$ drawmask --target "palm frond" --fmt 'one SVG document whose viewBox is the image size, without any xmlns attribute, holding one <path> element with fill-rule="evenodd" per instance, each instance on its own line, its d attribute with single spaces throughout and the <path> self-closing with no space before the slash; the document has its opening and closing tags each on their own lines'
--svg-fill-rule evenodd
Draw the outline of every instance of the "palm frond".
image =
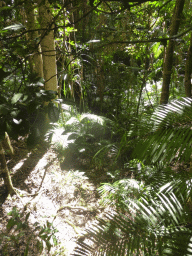
<svg viewBox="0 0 192 256">
<path fill-rule="evenodd" d="M 191 160 L 191 153 L 192 131 L 191 127 L 192 119 L 192 100 L 187 98 L 179 101 L 174 101 L 167 105 L 158 108 L 147 125 L 151 130 L 138 145 L 134 153 L 137 159 L 149 163 L 147 167 L 146 166 L 138 172 L 139 183 L 139 189 L 131 186 L 129 180 L 119 181 L 113 184 L 104 184 L 99 190 L 107 200 L 105 202 L 109 204 L 112 209 L 115 206 L 116 211 L 106 215 L 86 231 L 86 235 L 81 237 L 75 250 L 74 255 L 103 255 L 107 256 L 116 255 L 120 256 L 129 255 L 133 256 L 136 255 L 164 255 L 179 256 L 192 255 L 192 216 L 191 214 L 192 180 L 189 172 L 181 173 L 174 171 L 168 164 L 173 163 L 173 159 L 188 162 Z M 144 184 L 141 190 L 141 184 Z M 120 207 L 116 206 L 120 203 Z"/>
<path fill-rule="evenodd" d="M 192 121 L 192 100 L 189 98 L 183 98 L 182 100 L 178 100 L 174 101 L 169 104 L 158 107 L 154 114 L 153 114 L 150 122 L 152 123 L 152 131 L 139 144 L 134 152 L 140 159 L 145 160 L 150 160 L 151 163 L 155 163 L 159 162 L 170 163 L 174 158 L 181 161 L 189 161 L 191 156 L 192 131 L 191 127 Z"/>
<path fill-rule="evenodd" d="M 190 227 L 192 219 L 187 210 L 186 212 L 186 199 L 175 189 L 178 182 L 185 184 L 185 190 L 189 189 L 186 182 L 179 180 L 170 182 L 161 187 L 157 192 L 149 191 L 141 196 L 136 200 L 130 199 L 125 203 L 127 208 L 126 213 L 118 212 L 107 214 L 94 225 L 88 229 L 86 235 L 80 239 L 74 255 L 104 255 L 106 256 L 117 255 L 121 256 L 128 255 L 192 255 L 191 247 L 192 239 L 192 231 Z"/>
</svg>

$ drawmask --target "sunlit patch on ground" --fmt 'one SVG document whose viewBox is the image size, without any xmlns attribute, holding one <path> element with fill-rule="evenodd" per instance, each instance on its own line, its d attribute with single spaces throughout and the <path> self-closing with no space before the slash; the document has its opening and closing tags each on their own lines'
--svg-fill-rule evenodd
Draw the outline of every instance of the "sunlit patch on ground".
<svg viewBox="0 0 192 256">
<path fill-rule="evenodd" d="M 96 188 L 89 180 L 85 172 L 76 169 L 66 170 L 62 170 L 57 156 L 51 148 L 48 149 L 42 145 L 36 150 L 35 150 L 30 154 L 28 154 L 26 148 L 22 148 L 22 150 L 18 147 L 15 158 L 10 161 L 9 167 L 12 177 L 14 183 L 14 177 L 15 180 L 14 186 L 20 190 L 20 194 L 21 200 L 15 196 L 6 199 L 0 206 L 0 218 L 1 222 L 0 227 L 5 232 L 7 222 L 9 218 L 6 214 L 11 211 L 12 207 L 16 206 L 18 210 L 23 210 L 24 205 L 26 205 L 26 213 L 30 211 L 29 224 L 32 228 L 37 221 L 42 226 L 48 221 L 53 223 L 54 227 L 59 231 L 55 234 L 59 244 L 51 249 L 51 255 L 63 255 L 67 256 L 71 255 L 75 247 L 77 239 L 84 229 L 95 220 L 96 215 L 100 213 L 98 200 L 96 194 Z M 36 249 L 31 244 L 29 255 L 38 255 Z M 45 250 L 43 255 L 48 255 Z"/>
</svg>

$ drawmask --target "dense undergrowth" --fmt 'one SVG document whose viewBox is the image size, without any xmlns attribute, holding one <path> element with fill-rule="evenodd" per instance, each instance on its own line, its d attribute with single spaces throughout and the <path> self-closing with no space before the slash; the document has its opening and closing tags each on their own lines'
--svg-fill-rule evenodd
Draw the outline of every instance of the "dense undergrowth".
<svg viewBox="0 0 192 256">
<path fill-rule="evenodd" d="M 79 239 L 73 255 L 177 255 L 191 255 L 192 238 L 191 225 L 192 221 L 191 208 L 191 140 L 192 136 L 191 127 L 191 100 L 186 98 L 182 100 L 173 102 L 165 106 L 160 106 L 151 117 L 146 117 L 131 124 L 128 130 L 121 128 L 113 121 L 106 117 L 88 113 L 79 113 L 67 105 L 63 105 L 59 121 L 55 123 L 45 136 L 45 140 L 50 143 L 57 154 L 62 165 L 69 170 L 75 167 L 86 172 L 89 178 L 97 185 L 100 198 L 100 204 L 109 210 L 107 214 L 97 220 Z M 22 230 L 26 228 L 28 216 L 25 217 L 23 222 L 18 218 L 20 213 L 13 209 L 7 229 L 16 226 L 17 236 L 8 237 L 3 233 L 0 238 L 12 240 L 12 246 L 17 246 L 17 237 L 25 235 Z M 42 239 L 49 250 L 54 245 L 49 242 L 54 236 L 55 229 L 48 222 L 46 227 L 42 227 L 37 224 L 37 245 L 40 251 Z M 26 243 L 25 255 L 27 255 L 30 236 Z"/>
<path fill-rule="evenodd" d="M 131 141 L 135 143 L 134 147 L 128 148 L 129 142 L 122 145 L 122 140 L 115 145 L 118 149 L 113 160 L 117 164 L 121 154 L 127 153 L 126 161 L 121 165 L 116 164 L 121 168 L 110 174 L 113 178 L 112 182 L 105 183 L 97 190 L 101 193 L 102 203 L 106 206 L 110 206 L 113 210 L 87 230 L 87 235 L 80 239 L 74 255 L 191 255 L 191 225 L 192 221 L 191 210 L 191 140 L 192 136 L 191 127 L 191 100 L 186 98 L 179 101 L 174 101 L 168 105 L 159 107 L 148 121 L 137 125 L 138 129 L 135 134 Z M 130 126 L 130 130 L 127 133 L 127 142 L 132 131 Z M 141 128 L 145 136 L 141 137 Z M 127 168 L 127 172 L 122 166 Z"/>
</svg>

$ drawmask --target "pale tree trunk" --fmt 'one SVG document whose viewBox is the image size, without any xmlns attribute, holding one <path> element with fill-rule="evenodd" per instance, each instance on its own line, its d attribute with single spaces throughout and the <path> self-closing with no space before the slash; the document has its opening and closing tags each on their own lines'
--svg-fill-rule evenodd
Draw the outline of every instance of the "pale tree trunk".
<svg viewBox="0 0 192 256">
<path fill-rule="evenodd" d="M 42 0 L 38 0 L 39 8 L 39 20 L 42 31 L 41 34 L 41 45 L 43 60 L 43 70 L 45 82 L 45 88 L 46 90 L 50 90 L 57 91 L 57 76 L 56 59 L 56 55 L 54 37 L 54 29 L 53 31 L 54 25 L 52 24 L 51 26 L 53 19 L 49 3 L 47 0 L 43 1 Z"/>
<path fill-rule="evenodd" d="M 190 43 L 190 47 L 189 45 L 187 56 L 185 68 L 185 92 L 187 97 L 191 97 L 191 81 L 192 65 L 192 32 L 191 34 Z"/>
<path fill-rule="evenodd" d="M 36 40 L 39 37 L 37 29 L 35 15 L 34 6 L 31 1 L 32 0 L 27 0 L 24 5 L 26 17 L 27 18 L 26 23 L 27 28 L 29 31 L 28 35 L 27 36 L 31 43 L 31 47 L 33 51 L 32 55 L 30 57 L 30 61 L 29 59 L 31 72 L 35 73 L 39 76 L 37 77 L 44 77 L 43 72 L 43 66 L 42 55 L 40 54 L 41 50 L 40 44 L 39 46 L 36 42 Z"/>
<path fill-rule="evenodd" d="M 163 73 L 163 83 L 161 95 L 160 104 L 166 104 L 168 103 L 169 95 L 169 87 L 171 78 L 173 61 L 174 45 L 174 40 L 169 40 L 169 41 L 168 45 L 166 49 L 164 62 Z M 172 19 L 170 31 L 170 36 L 172 36 L 176 35 L 179 29 L 180 22 L 185 0 L 176 0 L 176 3 L 173 14 Z"/>
</svg>

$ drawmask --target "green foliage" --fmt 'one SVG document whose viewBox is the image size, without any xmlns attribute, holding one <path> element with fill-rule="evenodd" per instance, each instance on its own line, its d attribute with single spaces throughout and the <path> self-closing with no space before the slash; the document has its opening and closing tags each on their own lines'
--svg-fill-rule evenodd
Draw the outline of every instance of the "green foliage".
<svg viewBox="0 0 192 256">
<path fill-rule="evenodd" d="M 112 183 L 114 184 L 107 183 L 100 186 L 98 190 L 102 198 L 101 201 L 102 204 L 107 205 L 114 206 L 118 212 L 118 210 L 122 211 L 126 211 L 127 205 L 126 207 L 127 198 L 131 197 L 132 198 L 137 197 L 142 194 L 143 190 L 142 186 L 142 182 L 140 182 L 134 179 L 122 179 Z"/>
<path fill-rule="evenodd" d="M 158 188 L 152 183 L 146 187 L 133 180 L 125 180 L 119 181 L 107 187 L 101 187 L 101 191 L 105 199 L 105 203 L 116 206 L 118 211 L 116 211 L 106 214 L 104 218 L 98 220 L 98 222 L 88 229 L 86 235 L 79 240 L 78 245 L 75 251 L 74 255 L 141 255 L 191 255 L 190 251 L 192 234 L 190 226 L 192 219 L 190 213 L 190 206 L 188 205 L 189 195 L 191 195 L 190 179 L 176 179 L 169 182 Z"/>
<path fill-rule="evenodd" d="M 17 253 L 19 252 L 22 255 L 27 256 L 31 249 L 35 249 L 38 253 L 43 251 L 45 247 L 48 253 L 49 253 L 52 247 L 57 244 L 57 240 L 55 234 L 58 230 L 54 228 L 53 224 L 48 221 L 42 226 L 37 222 L 35 222 L 32 228 L 29 224 L 28 220 L 30 216 L 30 213 L 21 212 L 15 207 L 13 207 L 12 211 L 9 212 L 8 215 L 11 216 L 7 224 L 7 228 L 6 232 L 2 232 L 0 235 L 0 251 L 3 256 L 7 256 L 14 252 Z"/>
<path fill-rule="evenodd" d="M 59 152 L 59 155 L 63 157 L 67 160 L 72 159 L 85 158 L 89 164 L 95 164 L 95 166 L 102 168 L 103 165 L 106 164 L 107 155 L 111 148 L 113 144 L 111 143 L 113 135 L 113 122 L 109 119 L 104 117 L 91 114 L 83 114 L 72 117 L 64 124 L 64 128 L 57 128 L 52 130 L 48 132 L 48 137 L 52 132 L 52 143 L 57 151 Z"/>
<path fill-rule="evenodd" d="M 149 126 L 151 130 L 145 138 L 139 142 L 135 150 L 135 154 L 142 160 L 146 160 L 150 158 L 150 161 L 153 163 L 160 162 L 169 163 L 175 158 L 180 161 L 190 162 L 191 153 L 191 141 L 192 137 L 191 124 L 191 115 L 192 111 L 191 104 L 192 102 L 190 98 L 183 98 L 182 100 L 178 100 L 174 101 L 167 105 L 163 106 L 159 106 L 155 112 L 152 116 L 151 120 L 149 120 Z"/>
<path fill-rule="evenodd" d="M 108 173 L 114 184 L 104 184 L 100 189 L 104 201 L 120 212 L 107 215 L 105 220 L 99 221 L 92 231 L 88 230 L 91 240 L 95 243 L 96 247 L 88 245 L 84 242 L 79 241 L 79 255 L 93 254 L 104 255 L 141 255 L 190 255 L 191 240 L 191 234 L 188 226 L 191 222 L 188 204 L 191 196 L 191 184 L 190 177 L 182 177 L 172 171 L 170 164 L 175 167 L 179 161 L 184 161 L 188 165 L 191 160 L 191 100 L 187 99 L 173 102 L 166 106 L 160 106 L 149 120 L 148 115 L 159 103 L 160 90 L 157 83 L 162 81 L 163 69 L 167 39 L 170 33 L 171 19 L 176 1 L 139 1 L 128 4 L 124 1 L 106 1 L 90 0 L 89 5 L 94 6 L 98 5 L 91 14 L 86 3 L 78 0 L 73 2 L 69 9 L 67 0 L 62 6 L 61 1 L 49 1 L 52 7 L 52 13 L 54 18 L 57 65 L 59 85 L 62 89 L 64 98 L 72 97 L 80 104 L 83 95 L 86 103 L 92 112 L 113 119 L 113 123 L 104 117 L 88 114 L 72 116 L 70 112 L 61 110 L 60 118 L 65 118 L 66 123 L 63 128 L 56 126 L 49 133 L 55 147 L 65 159 L 77 160 L 84 157 L 88 163 L 93 163 L 96 169 L 102 169 L 105 163 L 109 168 L 108 159 L 119 166 Z M 16 139 L 18 135 L 29 133 L 28 142 L 29 146 L 42 137 L 42 123 L 47 112 L 51 122 L 56 122 L 59 117 L 59 110 L 51 102 L 45 109 L 42 104 L 55 98 L 54 92 L 39 90 L 42 82 L 33 79 L 29 66 L 29 57 L 34 55 L 35 49 L 28 44 L 25 36 L 27 32 L 21 22 L 21 15 L 20 8 L 24 7 L 15 1 L 8 1 L 6 6 L 2 3 L 0 19 L 1 58 L 0 73 L 0 121 L 1 125 L 0 140 L 4 138 L 5 130 Z M 184 94 L 183 78 L 190 39 L 191 13 L 190 1 L 186 1 L 180 28 L 181 33 L 174 41 L 173 72 L 170 85 L 170 99 L 179 98 Z M 122 169 L 131 172 L 136 179 L 122 179 Z M 75 15 L 71 15 L 71 11 L 75 7 Z M 85 13 L 86 17 L 82 18 Z"/>
<path fill-rule="evenodd" d="M 42 135 L 44 130 L 45 122 L 45 116 L 47 111 L 52 122 L 58 121 L 59 112 L 55 105 L 50 103 L 47 107 L 43 107 L 44 102 L 48 102 L 52 100 L 56 97 L 56 92 L 39 89 L 42 84 L 40 79 L 35 82 L 28 85 L 23 93 L 17 93 L 10 97 L 2 95 L 0 99 L 0 121 L 2 125 L 0 133 L 0 139 L 3 139 L 6 131 L 12 138 L 16 139 L 20 135 L 25 135 L 28 133 L 30 133 L 28 141 L 30 142 L 31 136 L 33 141 L 37 141 Z"/>
<path fill-rule="evenodd" d="M 131 179 L 116 180 L 113 184 L 104 184 L 99 189 L 102 196 L 102 202 L 110 206 L 111 212 L 106 215 L 91 227 L 87 229 L 86 234 L 79 239 L 74 255 L 105 255 L 109 256 L 114 255 L 179 255 L 183 256 L 188 255 L 192 255 L 191 250 L 192 233 L 191 228 L 192 219 L 191 212 L 191 198 L 192 194 L 191 177 L 191 170 L 174 171 L 181 158 L 191 162 L 188 146 L 190 137 L 191 111 L 191 99 L 183 99 L 158 108 L 152 117 L 151 121 L 147 124 L 150 132 L 147 133 L 142 143 L 144 145 L 141 150 L 141 142 L 136 148 L 135 152 L 139 157 L 148 163 L 147 167 L 137 160 L 130 161 L 130 167 L 137 168 L 136 176 L 137 180 Z M 162 136 L 166 136 L 165 137 L 162 144 Z M 166 141 L 170 143 L 163 146 Z M 157 151 L 155 156 L 153 149 Z M 171 162 L 171 166 L 166 165 Z"/>
</svg>

